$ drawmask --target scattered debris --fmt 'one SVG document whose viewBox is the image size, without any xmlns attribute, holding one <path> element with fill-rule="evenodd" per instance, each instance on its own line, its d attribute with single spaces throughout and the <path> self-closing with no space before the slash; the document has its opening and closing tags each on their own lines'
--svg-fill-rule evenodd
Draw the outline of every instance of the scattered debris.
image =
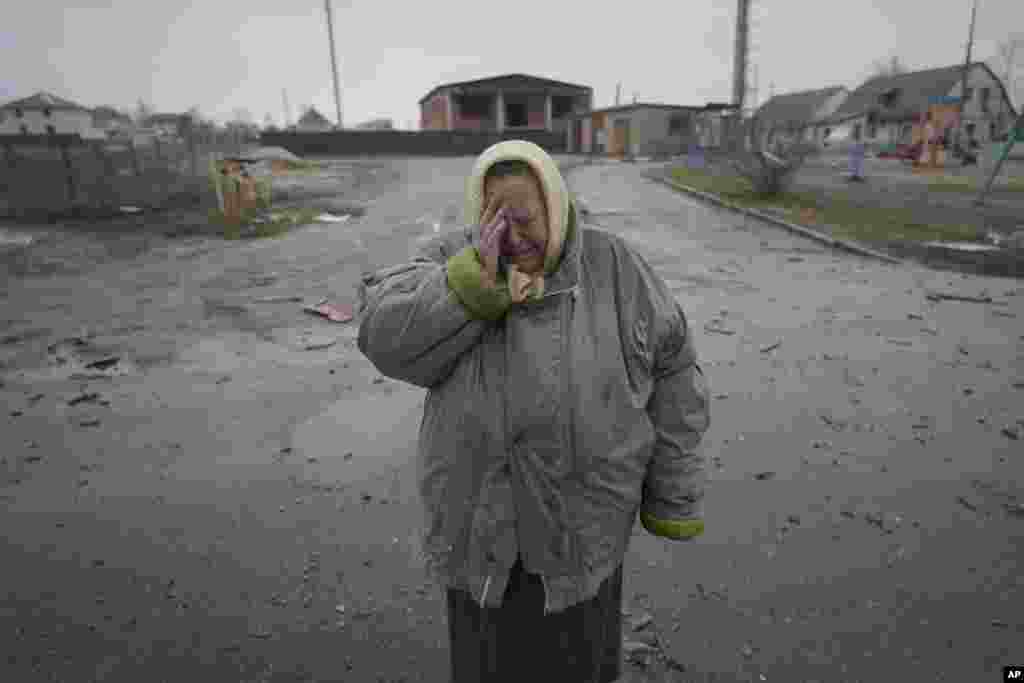
<svg viewBox="0 0 1024 683">
<path fill-rule="evenodd" d="M 26 463 L 34 463 L 39 462 L 43 460 L 43 455 L 37 455 L 33 454 L 33 455 L 22 456 L 21 460 Z"/>
<path fill-rule="evenodd" d="M 771 479 L 775 477 L 775 472 L 771 471 L 767 471 L 755 474 L 755 479 L 762 481 Z"/>
<path fill-rule="evenodd" d="M 997 619 L 992 619 L 991 622 L 992 627 L 997 628 L 1008 628 L 1009 624 L 1005 621 Z"/>
<path fill-rule="evenodd" d="M 1017 314 L 1009 312 L 998 310 L 993 310 L 992 313 L 995 316 L 1015 319 Z"/>
<path fill-rule="evenodd" d="M 715 325 L 709 324 L 705 324 L 704 329 L 706 332 L 724 335 L 734 335 L 735 331 Z"/>
<path fill-rule="evenodd" d="M 308 341 L 304 345 L 304 349 L 308 351 L 323 350 L 330 348 L 338 343 L 338 338 L 317 337 Z"/>
<path fill-rule="evenodd" d="M 979 506 L 978 502 L 974 499 L 969 499 L 967 496 L 961 495 L 956 497 L 956 501 L 969 510 L 973 512 L 976 512 Z"/>
<path fill-rule="evenodd" d="M 930 292 L 926 294 L 926 298 L 931 301 L 936 302 L 947 300 L 950 301 L 957 301 L 977 303 L 992 303 L 993 299 L 988 296 L 979 297 L 937 292 Z"/>
<path fill-rule="evenodd" d="M 924 321 L 924 316 L 917 314 L 913 313 L 909 313 L 908 315 L 907 313 L 907 319 L 912 320 Z"/>
<path fill-rule="evenodd" d="M 754 650 L 749 643 L 745 643 L 741 649 L 741 653 L 744 657 L 748 659 L 752 658 L 754 654 Z"/>
<path fill-rule="evenodd" d="M 340 216 L 328 213 L 322 213 L 316 217 L 317 222 L 332 223 L 343 223 L 348 221 L 351 217 L 351 215 L 342 215 Z"/>
<path fill-rule="evenodd" d="M 768 353 L 779 348 L 783 342 L 780 340 L 768 346 L 764 347 L 760 349 L 761 353 Z"/>
<path fill-rule="evenodd" d="M 81 427 L 95 427 L 100 426 L 101 422 L 100 418 L 89 418 L 79 421 L 78 424 Z"/>
<path fill-rule="evenodd" d="M 901 346 L 908 347 L 913 345 L 913 341 L 909 340 L 896 339 L 892 338 L 887 338 L 886 341 L 891 344 Z"/>
<path fill-rule="evenodd" d="M 89 363 L 84 366 L 88 369 L 106 370 L 114 366 L 120 362 L 120 357 L 116 356 L 110 357 L 98 360 Z"/>
<path fill-rule="evenodd" d="M 293 295 L 283 295 L 279 296 L 274 296 L 262 297 L 255 299 L 256 303 L 263 303 L 267 304 L 280 303 L 301 303 L 303 299 L 301 296 Z"/>
<path fill-rule="evenodd" d="M 142 212 L 143 210 L 142 208 L 133 206 L 120 206 L 120 212 L 128 214 L 134 214 Z"/>
<path fill-rule="evenodd" d="M 1004 507 L 1009 515 L 1020 518 L 1024 519 L 1024 503 L 1004 503 Z"/>
<path fill-rule="evenodd" d="M 100 398 L 100 393 L 94 392 L 80 394 L 68 401 L 68 406 L 75 406 L 84 403 L 96 403 Z"/>
<path fill-rule="evenodd" d="M 1001 434 L 1012 440 L 1018 440 L 1021 438 L 1021 434 L 1022 428 L 1018 425 L 1013 425 L 1005 427 L 1001 430 Z"/>
<path fill-rule="evenodd" d="M 643 630 L 653 623 L 653 617 L 649 614 L 643 614 L 632 620 L 631 627 L 634 632 Z"/>
<path fill-rule="evenodd" d="M 326 318 L 332 322 L 341 323 L 349 322 L 354 319 L 354 315 L 350 307 L 341 305 L 336 305 L 327 303 L 327 298 L 312 306 L 307 306 L 303 310 L 311 314 Z"/>
</svg>

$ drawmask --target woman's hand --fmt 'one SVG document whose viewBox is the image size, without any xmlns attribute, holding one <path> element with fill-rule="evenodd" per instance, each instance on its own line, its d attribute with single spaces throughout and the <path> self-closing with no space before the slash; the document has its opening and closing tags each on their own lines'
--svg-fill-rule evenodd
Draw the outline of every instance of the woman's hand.
<svg viewBox="0 0 1024 683">
<path fill-rule="evenodd" d="M 478 248 L 483 266 L 483 272 L 484 286 L 493 287 L 497 286 L 498 264 L 502 244 L 508 231 L 508 222 L 504 214 L 504 207 L 500 206 L 497 198 L 493 198 L 488 204 L 481 219 L 480 228 L 480 244 Z"/>
</svg>

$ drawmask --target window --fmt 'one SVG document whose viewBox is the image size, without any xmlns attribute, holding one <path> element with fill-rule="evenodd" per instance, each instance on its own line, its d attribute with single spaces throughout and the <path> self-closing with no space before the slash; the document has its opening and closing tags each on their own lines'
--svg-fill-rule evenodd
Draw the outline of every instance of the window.
<svg viewBox="0 0 1024 683">
<path fill-rule="evenodd" d="M 494 100 L 492 96 L 486 95 L 472 95 L 458 97 L 456 101 L 457 105 L 456 110 L 460 117 L 476 119 L 491 117 Z"/>
<path fill-rule="evenodd" d="M 16 108 L 15 111 L 15 116 L 20 119 L 24 117 L 24 113 L 22 109 L 20 108 Z"/>
<path fill-rule="evenodd" d="M 49 107 L 45 107 L 43 111 L 44 117 L 49 118 L 52 116 L 52 111 Z"/>
<path fill-rule="evenodd" d="M 29 133 L 28 126 L 24 124 L 20 124 L 20 130 L 21 134 L 26 135 L 30 134 Z"/>
<path fill-rule="evenodd" d="M 48 135 L 54 135 L 56 134 L 56 130 L 54 126 L 52 125 L 47 125 L 46 127 L 46 131 Z"/>
<path fill-rule="evenodd" d="M 826 139 L 830 137 L 832 130 L 829 126 L 824 129 L 824 133 L 823 137 Z"/>
<path fill-rule="evenodd" d="M 506 110 L 506 125 L 509 127 L 523 127 L 528 125 L 527 109 L 527 105 L 525 101 L 513 102 L 506 102 L 505 108 Z"/>
<path fill-rule="evenodd" d="M 572 113 L 574 102 L 574 98 L 571 96 L 554 96 L 552 99 L 552 118 L 562 118 Z"/>
<path fill-rule="evenodd" d="M 675 135 L 684 134 L 690 127 L 690 115 L 687 113 L 675 113 L 670 116 L 669 121 L 669 135 Z"/>
<path fill-rule="evenodd" d="M 964 99 L 966 103 L 972 100 L 974 88 L 969 87 L 964 90 Z"/>
</svg>

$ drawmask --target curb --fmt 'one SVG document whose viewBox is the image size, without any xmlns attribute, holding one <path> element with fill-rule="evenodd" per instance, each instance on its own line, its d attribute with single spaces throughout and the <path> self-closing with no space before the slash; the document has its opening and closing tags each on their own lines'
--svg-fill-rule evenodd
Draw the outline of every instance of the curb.
<svg viewBox="0 0 1024 683">
<path fill-rule="evenodd" d="M 812 240 L 834 248 L 842 249 L 860 255 L 878 259 L 893 265 L 911 265 L 908 261 L 897 258 L 854 242 L 825 235 L 818 231 L 791 223 L 757 210 L 738 206 L 724 200 L 716 196 L 676 182 L 655 174 L 647 174 L 646 178 L 691 195 L 724 208 L 760 219 Z"/>
</svg>

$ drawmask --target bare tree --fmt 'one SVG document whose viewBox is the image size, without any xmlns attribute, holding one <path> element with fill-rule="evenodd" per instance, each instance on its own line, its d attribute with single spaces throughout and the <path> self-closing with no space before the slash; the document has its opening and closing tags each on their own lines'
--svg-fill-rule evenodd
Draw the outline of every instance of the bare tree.
<svg viewBox="0 0 1024 683">
<path fill-rule="evenodd" d="M 755 194 L 761 197 L 770 197 L 789 191 L 797 172 L 809 158 L 819 153 L 815 147 L 798 139 L 789 139 L 776 136 L 776 126 L 762 120 L 756 111 L 751 118 L 735 128 L 735 135 L 740 136 L 738 143 L 730 146 L 728 164 L 735 171 L 750 182 Z"/>
<path fill-rule="evenodd" d="M 137 102 L 134 114 L 136 123 L 143 126 L 148 118 L 149 119 L 154 113 L 154 108 L 150 103 L 146 102 L 143 98 L 139 98 Z"/>
<path fill-rule="evenodd" d="M 872 63 L 871 70 L 871 78 L 889 77 L 909 72 L 907 68 L 898 56 L 894 55 L 886 59 L 879 59 Z"/>
<path fill-rule="evenodd" d="M 233 109 L 232 121 L 239 124 L 247 125 L 251 125 L 253 121 L 253 114 L 246 108 L 241 107 Z"/>
<path fill-rule="evenodd" d="M 994 64 L 994 71 L 1001 78 L 1014 105 L 1019 109 L 1024 102 L 1024 88 L 1020 87 L 1020 80 L 1017 75 L 1018 69 L 1024 62 L 1024 33 L 1017 33 L 1009 36 L 997 45 L 996 53 L 992 60 Z"/>
</svg>

